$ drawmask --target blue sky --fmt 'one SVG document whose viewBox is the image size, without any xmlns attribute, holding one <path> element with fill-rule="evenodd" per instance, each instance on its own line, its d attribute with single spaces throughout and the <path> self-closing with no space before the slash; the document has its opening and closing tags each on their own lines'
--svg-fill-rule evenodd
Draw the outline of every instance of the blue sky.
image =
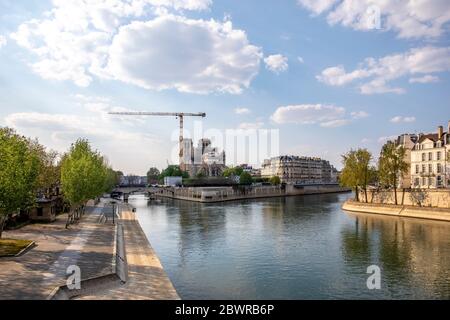
<svg viewBox="0 0 450 320">
<path fill-rule="evenodd" d="M 174 162 L 172 154 L 176 148 L 177 120 L 170 118 L 120 118 L 108 116 L 107 112 L 120 110 L 206 112 L 202 127 L 223 130 L 234 128 L 279 129 L 281 153 L 324 157 L 340 168 L 340 155 L 351 148 L 366 147 L 376 154 L 386 138 L 406 132 L 430 132 L 450 121 L 449 90 L 450 53 L 449 36 L 450 4 L 446 1 L 409 1 L 291 0 L 287 1 L 159 0 L 41 1 L 36 2 L 0 0 L 0 125 L 15 127 L 20 133 L 35 137 L 50 148 L 63 152 L 76 137 L 86 137 L 103 153 L 107 155 L 114 168 L 130 173 L 144 174 L 150 166 L 164 167 L 167 161 Z M 192 130 L 194 119 L 186 119 L 186 128 Z M 380 29 L 376 27 L 377 9 L 380 13 Z"/>
</svg>

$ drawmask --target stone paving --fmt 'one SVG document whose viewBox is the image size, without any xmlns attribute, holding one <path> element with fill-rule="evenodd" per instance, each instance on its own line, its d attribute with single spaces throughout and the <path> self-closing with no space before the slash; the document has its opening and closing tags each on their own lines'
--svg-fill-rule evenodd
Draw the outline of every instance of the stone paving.
<svg viewBox="0 0 450 320">
<path fill-rule="evenodd" d="M 0 258 L 0 300 L 14 300 L 18 299 L 35 300 L 47 299 L 57 287 L 65 285 L 67 277 L 66 272 L 68 266 L 75 265 L 80 267 L 82 280 L 95 278 L 112 274 L 115 257 L 115 238 L 116 228 L 110 219 L 106 222 L 102 213 L 103 209 L 103 202 L 99 206 L 87 208 L 86 213 L 78 224 L 72 225 L 69 230 L 65 229 L 66 215 L 58 216 L 56 222 L 49 224 L 34 224 L 26 226 L 18 230 L 4 232 L 5 238 L 29 239 L 35 241 L 37 246 L 20 257 L 10 258 Z M 149 243 L 133 212 L 128 210 L 129 206 L 125 206 L 120 219 L 115 223 L 120 223 L 123 227 L 126 259 L 128 264 L 128 278 L 125 284 L 118 281 L 99 281 L 88 295 L 75 297 L 82 300 L 95 299 L 155 300 L 159 299 L 170 300 L 180 299 L 170 280 L 166 274 L 158 258 Z"/>
<path fill-rule="evenodd" d="M 0 299 L 18 299 L 37 300 L 46 299 L 57 286 L 64 285 L 67 279 L 66 272 L 68 266 L 73 265 L 79 266 L 81 270 L 81 279 L 112 273 L 112 260 L 114 256 L 114 232 L 115 228 L 112 224 L 98 223 L 102 212 L 102 204 L 97 207 L 88 207 L 85 214 L 79 223 L 71 225 L 69 229 L 65 229 L 66 214 L 58 216 L 56 222 L 49 224 L 32 224 L 17 230 L 4 232 L 4 238 L 28 239 L 37 242 L 35 247 L 20 257 L 8 258 L 0 258 Z"/>
<path fill-rule="evenodd" d="M 79 299 L 86 300 L 174 300 L 180 299 L 176 291 L 161 264 L 159 259 L 148 241 L 133 212 L 126 209 L 122 211 L 120 222 L 124 229 L 124 239 L 126 246 L 126 253 L 128 268 L 128 281 L 124 284 L 104 290 L 93 295 L 80 297 Z"/>
</svg>

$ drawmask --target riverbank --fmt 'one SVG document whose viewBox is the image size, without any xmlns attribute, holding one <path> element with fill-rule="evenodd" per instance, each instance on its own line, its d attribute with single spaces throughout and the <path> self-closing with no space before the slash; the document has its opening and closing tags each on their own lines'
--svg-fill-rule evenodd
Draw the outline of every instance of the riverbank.
<svg viewBox="0 0 450 320">
<path fill-rule="evenodd" d="M 123 205 L 120 215 L 113 226 L 111 219 L 105 222 L 104 207 L 110 201 L 104 200 L 98 205 L 88 207 L 85 214 L 78 223 L 66 230 L 65 225 L 67 214 L 59 216 L 54 223 L 40 224 L 32 224 L 17 230 L 4 232 L 5 237 L 16 239 L 32 239 L 36 246 L 21 256 L 15 257 L 0 258 L 0 300 L 89 299 L 145 299 L 149 300 L 160 299 L 180 299 L 170 280 L 165 273 L 158 258 L 149 243 L 129 206 Z M 81 290 L 70 290 L 66 287 L 67 271 L 70 266 L 80 268 Z"/>
<path fill-rule="evenodd" d="M 385 204 L 379 204 L 365 203 L 357 202 L 353 200 L 348 200 L 342 205 L 342 209 L 347 211 L 354 212 L 369 213 L 373 214 L 394 216 L 403 217 L 427 219 L 434 220 L 445 221 L 450 222 L 450 209 L 441 208 L 423 207 L 401 205 Z"/>
<path fill-rule="evenodd" d="M 163 189 L 153 194 L 154 196 L 179 200 L 204 203 L 215 203 L 242 200 L 269 198 L 287 197 L 291 196 L 342 193 L 351 191 L 350 189 L 341 187 L 337 185 L 312 185 L 298 186 L 288 185 L 284 187 L 278 186 L 266 186 L 233 188 L 234 187 L 203 187 L 173 188 Z"/>
</svg>

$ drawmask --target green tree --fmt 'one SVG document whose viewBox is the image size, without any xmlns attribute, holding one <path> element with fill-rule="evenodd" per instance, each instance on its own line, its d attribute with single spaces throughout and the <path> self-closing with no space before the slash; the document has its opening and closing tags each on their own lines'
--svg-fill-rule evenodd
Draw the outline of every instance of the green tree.
<svg viewBox="0 0 450 320">
<path fill-rule="evenodd" d="M 243 172 L 243 168 L 241 167 L 231 167 L 224 170 L 222 175 L 225 177 L 240 176 Z"/>
<path fill-rule="evenodd" d="M 370 152 L 366 149 L 360 149 L 356 150 L 351 150 L 347 153 L 342 156 L 343 162 L 344 167 L 341 173 L 340 180 L 340 185 L 347 187 L 351 187 L 355 192 L 355 200 L 359 202 L 359 188 L 363 189 L 365 193 L 365 201 L 368 202 L 367 191 L 367 186 L 375 180 L 376 174 L 376 169 L 372 166 L 370 164 L 372 160 L 372 156 Z"/>
<path fill-rule="evenodd" d="M 251 185 L 253 182 L 252 176 L 247 172 L 242 172 L 240 176 L 240 184 L 243 185 Z"/>
<path fill-rule="evenodd" d="M 148 170 L 147 175 L 148 183 L 150 183 L 152 181 L 158 180 L 161 173 L 158 168 L 153 167 Z"/>
<path fill-rule="evenodd" d="M 278 176 L 274 176 L 270 178 L 269 182 L 273 185 L 279 185 L 281 184 L 281 180 Z"/>
<path fill-rule="evenodd" d="M 181 176 L 184 180 L 185 179 L 189 178 L 189 174 L 186 172 L 181 170 L 179 166 L 175 165 L 169 165 L 166 169 L 162 171 L 159 177 L 159 181 L 163 181 L 165 177 Z"/>
<path fill-rule="evenodd" d="M 20 209 L 25 209 L 32 205 L 35 199 L 35 193 L 38 183 L 39 169 L 41 165 L 39 156 L 31 147 L 29 140 L 22 136 L 17 135 L 14 130 L 7 128 L 0 128 L 0 238 L 1 238 L 4 226 L 10 214 Z"/>
<path fill-rule="evenodd" d="M 88 200 L 96 198 L 106 191 L 111 188 L 113 178 L 110 170 L 104 158 L 98 152 L 93 150 L 87 140 L 78 139 L 71 147 L 69 152 L 63 156 L 61 167 L 61 182 L 63 189 L 65 199 L 70 203 L 71 209 L 66 227 L 74 218 L 77 219 L 84 211 L 85 206 Z"/>
<path fill-rule="evenodd" d="M 405 160 L 405 149 L 401 146 L 396 146 L 394 142 L 389 141 L 383 146 L 380 157 L 379 162 L 379 174 L 380 182 L 386 187 L 394 189 L 394 194 L 395 204 L 398 205 L 397 192 L 397 188 L 399 179 L 402 175 L 408 171 L 408 164 Z"/>
</svg>

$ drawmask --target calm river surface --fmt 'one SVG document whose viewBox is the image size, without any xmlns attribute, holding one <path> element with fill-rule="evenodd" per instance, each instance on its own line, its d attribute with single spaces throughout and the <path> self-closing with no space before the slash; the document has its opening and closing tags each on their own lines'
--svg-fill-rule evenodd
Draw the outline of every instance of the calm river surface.
<svg viewBox="0 0 450 320">
<path fill-rule="evenodd" d="M 341 210 L 341 204 L 352 194 L 330 194 L 233 202 L 217 204 L 201 204 L 167 199 L 159 203 L 147 201 L 143 196 L 130 197 L 130 203 L 137 208 L 139 222 L 182 299 L 341 299 L 345 298 L 366 299 L 404 299 L 408 298 L 429 299 L 441 298 L 450 300 L 450 223 L 423 220 L 348 213 Z M 381 268 L 381 290 L 368 290 L 366 284 L 368 276 L 366 268 L 374 264 Z"/>
</svg>

